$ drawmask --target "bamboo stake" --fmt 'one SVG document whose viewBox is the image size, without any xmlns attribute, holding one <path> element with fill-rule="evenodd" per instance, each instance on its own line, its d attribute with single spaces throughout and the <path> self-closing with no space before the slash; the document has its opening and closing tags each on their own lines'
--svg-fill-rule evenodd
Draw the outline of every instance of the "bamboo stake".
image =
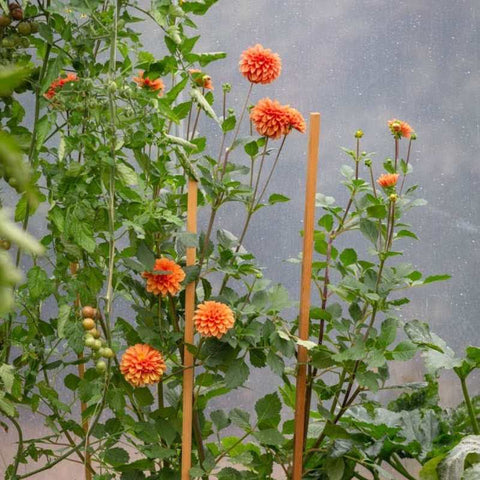
<svg viewBox="0 0 480 480">
<path fill-rule="evenodd" d="M 192 437 L 193 407 L 194 360 L 192 353 L 188 350 L 187 345 L 194 343 L 194 329 L 193 320 L 195 304 L 195 280 L 186 286 L 185 297 L 185 320 L 184 343 L 184 361 L 183 384 L 183 412 L 182 435 L 182 452 L 181 475 L 181 480 L 190 480 L 189 471 L 191 467 Z M 198 185 L 195 180 L 189 178 L 188 185 L 187 218 L 187 231 L 191 233 L 197 233 L 197 197 Z M 195 247 L 188 247 L 186 254 L 186 266 L 194 266 L 196 259 L 196 251 Z"/>
<path fill-rule="evenodd" d="M 317 179 L 318 155 L 320 128 L 320 113 L 311 113 L 310 118 L 308 146 L 304 222 L 303 255 L 301 281 L 299 325 L 299 338 L 306 341 L 309 337 L 311 276 L 312 268 L 316 187 Z M 293 474 L 292 480 L 301 480 L 303 471 L 303 457 L 305 430 L 305 410 L 307 351 L 305 347 L 299 346 L 297 357 L 298 366 L 296 388 L 295 429 L 294 439 Z"/>
</svg>

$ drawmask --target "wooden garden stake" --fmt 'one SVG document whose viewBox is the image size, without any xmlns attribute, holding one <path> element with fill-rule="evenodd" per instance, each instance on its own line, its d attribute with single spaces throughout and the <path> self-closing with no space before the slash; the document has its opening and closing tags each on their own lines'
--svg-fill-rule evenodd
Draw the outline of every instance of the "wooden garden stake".
<svg viewBox="0 0 480 480">
<path fill-rule="evenodd" d="M 184 341 L 184 361 L 183 384 L 183 413 L 182 436 L 182 447 L 181 480 L 190 480 L 189 471 L 191 467 L 192 437 L 193 407 L 194 361 L 192 353 L 188 350 L 187 345 L 193 344 L 194 340 L 194 327 L 193 320 L 195 305 L 195 281 L 191 281 L 186 287 L 185 296 L 185 318 Z M 187 223 L 187 231 L 191 233 L 197 233 L 197 197 L 198 185 L 195 180 L 190 178 L 188 182 Z M 195 265 L 196 257 L 196 251 L 195 247 L 188 247 L 186 253 L 186 267 Z"/>
<path fill-rule="evenodd" d="M 307 159 L 307 168 L 305 202 L 304 221 L 303 255 L 301 281 L 299 324 L 299 338 L 306 341 L 309 337 L 311 276 L 312 269 L 315 205 L 320 127 L 320 113 L 311 113 L 310 117 Z M 301 480 L 303 471 L 303 455 L 305 431 L 305 403 L 306 389 L 307 351 L 305 347 L 299 345 L 297 357 L 298 364 L 296 388 L 295 428 L 294 439 L 293 466 L 293 480 Z"/>
</svg>

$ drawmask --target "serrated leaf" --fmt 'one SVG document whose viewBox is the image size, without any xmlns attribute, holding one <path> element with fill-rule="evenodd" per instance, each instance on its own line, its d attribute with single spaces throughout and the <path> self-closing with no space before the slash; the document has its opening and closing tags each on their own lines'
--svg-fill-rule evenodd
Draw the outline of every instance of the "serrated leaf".
<svg viewBox="0 0 480 480">
<path fill-rule="evenodd" d="M 280 419 L 281 403 L 277 393 L 268 394 L 256 402 L 255 406 L 255 410 L 257 415 L 257 425 L 260 430 L 268 428 L 275 428 L 279 425 Z"/>
</svg>

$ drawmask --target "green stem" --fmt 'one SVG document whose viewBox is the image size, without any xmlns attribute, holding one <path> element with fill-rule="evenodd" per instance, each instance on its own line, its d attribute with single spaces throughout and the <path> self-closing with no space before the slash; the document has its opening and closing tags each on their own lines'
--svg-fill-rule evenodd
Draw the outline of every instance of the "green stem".
<svg viewBox="0 0 480 480">
<path fill-rule="evenodd" d="M 416 480 L 406 469 L 401 462 L 399 458 L 394 455 L 393 455 L 391 460 L 387 460 L 387 463 L 397 471 L 403 476 L 409 480 Z"/>
<path fill-rule="evenodd" d="M 110 341 L 110 330 L 112 317 L 113 297 L 113 277 L 115 265 L 115 185 L 116 163 L 116 107 L 114 94 L 109 87 L 108 99 L 110 115 L 111 137 L 111 148 L 112 164 L 110 172 L 109 185 L 108 219 L 109 221 L 109 251 L 108 274 L 106 298 L 107 333 L 108 337 L 107 340 Z M 115 75 L 117 51 L 118 20 L 121 0 L 116 0 L 113 22 L 113 27 L 108 74 L 108 81 L 113 83 Z"/>
<path fill-rule="evenodd" d="M 23 436 L 22 430 L 18 422 L 12 417 L 8 415 L 7 416 L 12 423 L 15 427 L 17 431 L 18 435 L 18 443 L 17 452 L 15 456 L 15 460 L 13 468 L 12 478 L 16 478 L 20 462 L 21 456 L 23 452 L 23 439 L 24 441 Z"/>
<path fill-rule="evenodd" d="M 463 395 L 472 426 L 473 432 L 474 430 L 475 435 L 479 435 L 480 431 L 477 420 L 474 408 L 472 404 L 470 396 L 468 390 L 465 377 L 459 377 L 460 379 Z"/>
</svg>

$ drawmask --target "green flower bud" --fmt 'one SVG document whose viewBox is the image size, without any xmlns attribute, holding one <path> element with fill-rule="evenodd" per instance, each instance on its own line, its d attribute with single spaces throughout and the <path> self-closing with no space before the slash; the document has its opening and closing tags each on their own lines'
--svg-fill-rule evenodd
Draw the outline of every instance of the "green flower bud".
<svg viewBox="0 0 480 480">
<path fill-rule="evenodd" d="M 231 84 L 227 83 L 223 83 L 225 84 L 222 84 L 222 88 L 223 92 L 228 93 L 230 92 L 232 87 L 231 88 Z"/>
<path fill-rule="evenodd" d="M 363 131 L 359 129 L 355 132 L 354 137 L 357 139 L 359 139 L 363 137 L 364 133 Z"/>
<path fill-rule="evenodd" d="M 365 164 L 367 167 L 371 167 L 372 163 L 372 160 L 371 159 L 367 159 L 365 160 Z"/>
</svg>

